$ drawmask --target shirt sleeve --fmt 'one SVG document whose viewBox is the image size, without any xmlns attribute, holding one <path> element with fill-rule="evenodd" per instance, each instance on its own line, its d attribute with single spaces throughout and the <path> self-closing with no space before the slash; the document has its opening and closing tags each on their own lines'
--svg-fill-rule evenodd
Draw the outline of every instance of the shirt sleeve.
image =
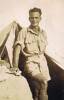
<svg viewBox="0 0 64 100">
<path fill-rule="evenodd" d="M 26 29 L 22 29 L 18 34 L 17 41 L 16 39 L 15 46 L 18 45 L 20 45 L 23 49 L 25 47 L 24 43 L 26 31 Z"/>
<path fill-rule="evenodd" d="M 45 45 L 47 46 L 48 45 L 47 36 L 46 32 L 44 31 L 43 33 Z"/>
<path fill-rule="evenodd" d="M 40 51 L 44 53 L 46 49 L 47 44 L 48 44 L 47 40 L 47 36 L 45 31 L 42 31 L 42 35 L 40 39 L 41 39 L 40 47 Z"/>
</svg>

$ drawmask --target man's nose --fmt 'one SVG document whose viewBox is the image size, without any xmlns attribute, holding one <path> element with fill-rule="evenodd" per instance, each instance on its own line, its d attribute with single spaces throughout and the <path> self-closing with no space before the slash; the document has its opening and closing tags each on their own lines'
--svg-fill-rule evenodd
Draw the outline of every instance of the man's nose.
<svg viewBox="0 0 64 100">
<path fill-rule="evenodd" d="M 36 19 L 37 18 L 33 18 L 34 22 Z"/>
</svg>

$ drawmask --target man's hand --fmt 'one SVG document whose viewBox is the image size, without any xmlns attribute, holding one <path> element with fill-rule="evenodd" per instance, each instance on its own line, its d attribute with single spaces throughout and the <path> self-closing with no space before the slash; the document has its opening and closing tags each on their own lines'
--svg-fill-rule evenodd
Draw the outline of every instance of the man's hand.
<svg viewBox="0 0 64 100">
<path fill-rule="evenodd" d="M 11 71 L 10 74 L 14 74 L 16 76 L 20 76 L 22 72 L 18 69 L 20 68 L 16 68 L 14 67 L 9 70 Z"/>
</svg>

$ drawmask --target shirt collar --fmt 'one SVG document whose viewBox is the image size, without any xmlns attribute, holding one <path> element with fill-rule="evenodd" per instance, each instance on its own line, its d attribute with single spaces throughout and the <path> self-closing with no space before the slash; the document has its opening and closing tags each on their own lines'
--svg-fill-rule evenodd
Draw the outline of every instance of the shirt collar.
<svg viewBox="0 0 64 100">
<path fill-rule="evenodd" d="M 42 31 L 39 27 L 39 33 L 38 33 L 34 31 L 33 32 L 33 28 L 32 30 L 30 26 L 28 28 L 28 32 L 32 32 L 30 33 L 37 35 L 40 33 L 42 33 Z"/>
</svg>

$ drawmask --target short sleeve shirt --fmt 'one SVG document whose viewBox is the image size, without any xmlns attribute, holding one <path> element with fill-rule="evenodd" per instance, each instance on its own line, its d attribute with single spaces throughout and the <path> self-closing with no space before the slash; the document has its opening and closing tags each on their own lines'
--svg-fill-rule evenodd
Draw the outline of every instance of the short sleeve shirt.
<svg viewBox="0 0 64 100">
<path fill-rule="evenodd" d="M 25 28 L 27 29 L 22 29 L 19 34 L 17 39 L 16 44 L 17 44 L 21 45 L 21 49 L 22 47 L 25 51 L 24 52 L 28 54 L 29 52 L 29 54 L 34 53 L 35 54 L 36 53 L 40 54 L 38 53 L 44 53 L 45 51 L 46 46 L 47 44 L 47 40 L 46 33 L 44 31 L 40 30 L 40 32 L 38 34 L 31 29 L 29 28 Z"/>
<path fill-rule="evenodd" d="M 44 54 L 47 43 L 47 39 L 46 34 L 44 31 L 40 30 L 38 34 L 31 29 L 29 28 L 24 29 L 24 27 L 20 32 L 19 34 L 15 45 L 19 44 L 21 47 L 23 51 L 23 53 L 27 54 L 26 59 L 27 57 L 25 69 L 27 72 L 33 74 L 31 75 L 35 75 L 41 73 L 42 73 L 42 74 L 45 78 L 47 80 L 51 79 L 50 78 L 49 72 L 46 59 L 45 58 Z M 29 57 L 28 55 L 29 53 Z"/>
</svg>

